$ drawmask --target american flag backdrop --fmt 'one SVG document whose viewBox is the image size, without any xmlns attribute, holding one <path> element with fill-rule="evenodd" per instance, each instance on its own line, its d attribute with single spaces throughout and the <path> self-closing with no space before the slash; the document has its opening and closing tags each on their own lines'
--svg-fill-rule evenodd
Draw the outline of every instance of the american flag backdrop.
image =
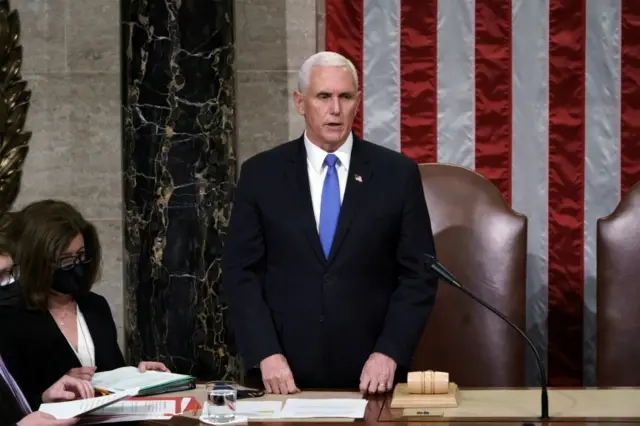
<svg viewBox="0 0 640 426">
<path fill-rule="evenodd" d="M 354 61 L 359 71 L 363 100 L 354 129 L 367 140 L 401 151 L 418 162 L 452 163 L 474 169 L 495 184 L 513 209 L 528 216 L 527 329 L 547 363 L 550 383 L 556 386 L 595 385 L 596 301 L 596 219 L 611 213 L 622 196 L 640 177 L 640 0 L 325 0 L 325 49 L 340 52 Z M 528 356 L 527 379 L 532 384 L 536 383 L 533 358 Z"/>
</svg>

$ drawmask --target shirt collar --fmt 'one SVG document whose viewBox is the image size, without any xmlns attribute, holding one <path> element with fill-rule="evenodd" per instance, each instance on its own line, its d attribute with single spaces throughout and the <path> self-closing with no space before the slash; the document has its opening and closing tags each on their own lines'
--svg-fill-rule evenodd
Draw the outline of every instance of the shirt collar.
<svg viewBox="0 0 640 426">
<path fill-rule="evenodd" d="M 305 130 L 304 137 L 304 142 L 309 163 L 316 173 L 320 173 L 324 165 L 324 160 L 328 153 L 326 151 L 315 145 L 309 140 Z M 353 136 L 350 131 L 345 143 L 333 153 L 339 158 L 339 166 L 348 169 L 353 145 Z"/>
</svg>

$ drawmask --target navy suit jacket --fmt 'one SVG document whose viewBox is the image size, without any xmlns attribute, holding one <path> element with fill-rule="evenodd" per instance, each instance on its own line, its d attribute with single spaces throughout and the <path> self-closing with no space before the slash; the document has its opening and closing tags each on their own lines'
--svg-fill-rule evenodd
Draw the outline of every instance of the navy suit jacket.
<svg viewBox="0 0 640 426">
<path fill-rule="evenodd" d="M 225 248 L 222 273 L 223 291 L 238 346 L 248 369 L 258 366 L 261 360 L 276 353 L 285 354 L 297 385 L 302 387 L 335 388 L 357 388 L 363 366 L 372 352 L 380 352 L 394 358 L 401 372 L 408 369 L 434 303 L 438 279 L 424 270 L 424 254 L 435 254 L 434 240 L 418 167 L 414 162 L 401 154 L 353 136 L 354 140 L 345 192 L 336 232 L 328 260 L 323 254 L 314 216 L 308 179 L 306 151 L 302 137 L 257 155 L 244 163 L 237 187 Z"/>
</svg>

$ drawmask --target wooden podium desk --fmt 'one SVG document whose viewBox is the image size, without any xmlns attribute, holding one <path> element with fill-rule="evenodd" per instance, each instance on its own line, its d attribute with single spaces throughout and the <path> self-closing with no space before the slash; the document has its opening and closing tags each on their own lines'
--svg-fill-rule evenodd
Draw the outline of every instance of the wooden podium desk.
<svg viewBox="0 0 640 426">
<path fill-rule="evenodd" d="M 540 409 L 540 393 L 538 389 L 461 389 L 458 396 L 459 406 L 455 408 L 437 409 L 429 409 L 435 416 L 406 417 L 403 409 L 390 409 L 391 394 L 368 397 L 369 403 L 363 420 L 318 419 L 306 419 L 287 421 L 249 421 L 248 426 L 302 426 L 301 423 L 313 426 L 336 426 L 336 423 L 349 424 L 359 424 L 363 426 L 380 426 L 457 425 L 468 426 L 476 424 L 503 426 L 533 424 L 547 424 L 567 426 L 574 425 L 640 425 L 640 388 L 588 389 L 558 389 L 549 390 L 549 408 L 551 421 L 544 423 L 539 421 Z M 176 417 L 169 421 L 150 421 L 138 423 L 141 426 L 189 426 L 204 425 L 197 420 L 197 413 L 189 417 Z M 319 397 L 334 398 L 340 396 L 354 398 L 360 397 L 357 392 L 329 392 L 313 391 L 295 395 L 295 397 Z M 199 386 L 197 390 L 176 394 L 196 396 L 202 404 L 205 392 Z M 269 395 L 256 399 L 285 399 L 284 396 Z"/>
</svg>

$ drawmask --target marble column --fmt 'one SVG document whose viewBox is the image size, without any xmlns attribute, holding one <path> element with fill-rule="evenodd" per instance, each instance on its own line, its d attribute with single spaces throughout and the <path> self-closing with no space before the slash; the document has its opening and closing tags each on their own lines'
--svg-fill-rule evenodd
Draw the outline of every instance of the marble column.
<svg viewBox="0 0 640 426">
<path fill-rule="evenodd" d="M 236 161 L 233 147 L 234 133 L 234 77 L 233 0 L 121 0 L 122 52 L 123 176 L 125 267 L 125 328 L 128 359 L 132 364 L 142 360 L 161 360 L 173 371 L 192 374 L 201 379 L 238 378 L 240 367 L 227 327 L 224 307 L 219 297 L 220 261 L 223 248 L 222 242 L 229 217 L 231 197 L 236 178 Z"/>
</svg>

